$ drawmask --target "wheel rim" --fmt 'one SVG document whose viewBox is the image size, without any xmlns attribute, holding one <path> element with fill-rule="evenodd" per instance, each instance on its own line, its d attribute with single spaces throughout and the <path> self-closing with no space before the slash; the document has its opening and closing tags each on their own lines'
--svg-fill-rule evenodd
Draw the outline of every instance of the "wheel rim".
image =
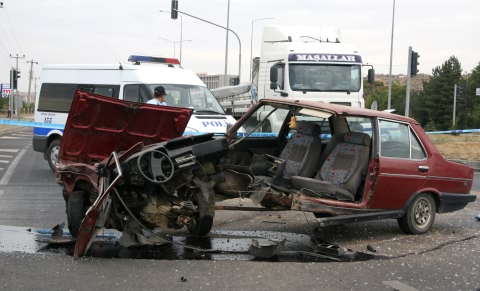
<svg viewBox="0 0 480 291">
<path fill-rule="evenodd" d="M 58 146 L 56 146 L 52 148 L 50 155 L 50 159 L 53 165 L 55 165 L 56 164 L 58 159 L 59 149 L 60 147 Z"/>
<path fill-rule="evenodd" d="M 418 200 L 415 206 L 414 213 L 414 218 L 415 222 L 418 227 L 422 227 L 426 226 L 429 222 L 431 218 L 431 208 L 430 204 L 428 200 L 424 198 Z"/>
</svg>

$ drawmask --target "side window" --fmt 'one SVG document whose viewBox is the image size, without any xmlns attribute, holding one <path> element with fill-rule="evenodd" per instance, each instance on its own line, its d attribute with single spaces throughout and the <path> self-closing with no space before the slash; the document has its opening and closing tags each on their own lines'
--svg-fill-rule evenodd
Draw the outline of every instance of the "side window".
<svg viewBox="0 0 480 291">
<path fill-rule="evenodd" d="M 427 156 L 423 148 L 416 135 L 413 131 L 414 130 L 410 129 L 411 143 L 411 158 L 414 159 L 423 159 L 427 158 Z"/>
<path fill-rule="evenodd" d="M 64 112 L 68 113 L 75 93 L 76 86 L 77 85 L 73 84 L 42 83 L 39 96 L 38 106 L 37 110 L 39 111 Z"/>
<path fill-rule="evenodd" d="M 118 85 L 91 85 L 81 84 L 77 86 L 77 90 L 93 93 L 105 96 L 107 97 L 118 98 L 119 96 L 118 94 L 120 86 Z"/>
<path fill-rule="evenodd" d="M 135 102 L 142 102 L 140 101 L 139 101 L 140 91 L 140 86 L 139 84 L 135 84 L 133 85 L 126 85 L 124 86 L 123 95 L 123 99 L 127 101 Z"/>
<path fill-rule="evenodd" d="M 275 108 L 267 106 L 261 108 L 251 116 L 249 118 L 244 124 L 243 128 L 245 132 L 239 132 L 237 133 L 239 137 L 243 136 L 248 133 L 250 133 L 249 137 L 254 138 L 270 138 L 279 136 L 279 132 L 288 113 L 288 110 L 284 109 L 278 109 L 270 115 L 268 119 L 261 125 L 260 124 Z"/>
<path fill-rule="evenodd" d="M 407 124 L 381 120 L 380 119 L 379 124 L 381 146 L 381 157 L 390 157 L 408 159 L 421 159 L 426 158 L 426 155 L 416 136 Z"/>
</svg>

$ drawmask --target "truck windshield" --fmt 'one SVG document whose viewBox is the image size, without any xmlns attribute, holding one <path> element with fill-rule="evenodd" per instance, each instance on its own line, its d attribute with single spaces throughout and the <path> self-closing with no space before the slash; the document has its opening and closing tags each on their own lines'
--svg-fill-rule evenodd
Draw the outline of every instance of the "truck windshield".
<svg viewBox="0 0 480 291">
<path fill-rule="evenodd" d="M 225 114 L 224 110 L 209 90 L 205 87 L 194 85 L 165 84 L 149 84 L 148 87 L 152 94 L 155 87 L 159 86 L 163 86 L 166 92 L 165 101 L 168 106 L 191 108 L 195 110 L 193 114 Z"/>
<path fill-rule="evenodd" d="M 289 81 L 291 90 L 296 91 L 338 91 L 359 92 L 361 85 L 360 65 L 356 64 L 350 65 L 326 64 L 294 64 L 290 63 L 289 68 Z"/>
</svg>

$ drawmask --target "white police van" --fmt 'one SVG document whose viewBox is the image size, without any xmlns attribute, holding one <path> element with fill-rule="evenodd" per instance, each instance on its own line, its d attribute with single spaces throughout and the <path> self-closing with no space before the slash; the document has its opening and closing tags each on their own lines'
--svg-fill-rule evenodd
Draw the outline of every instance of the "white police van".
<svg viewBox="0 0 480 291">
<path fill-rule="evenodd" d="M 35 107 L 35 123 L 33 135 L 33 150 L 43 153 L 51 168 L 54 172 L 60 148 L 60 143 L 70 107 L 76 90 L 81 90 L 91 92 L 109 97 L 144 103 L 153 97 L 153 89 L 160 85 L 164 87 L 167 93 L 165 100 L 168 106 L 193 108 L 194 112 L 183 135 L 211 132 L 221 134 L 226 132 L 227 124 L 233 124 L 236 120 L 225 112 L 218 102 L 202 81 L 191 71 L 181 68 L 178 60 L 176 59 L 142 56 L 131 56 L 128 60 L 131 64 L 60 65 L 45 65 L 42 70 L 41 81 L 41 87 L 37 95 Z"/>
</svg>

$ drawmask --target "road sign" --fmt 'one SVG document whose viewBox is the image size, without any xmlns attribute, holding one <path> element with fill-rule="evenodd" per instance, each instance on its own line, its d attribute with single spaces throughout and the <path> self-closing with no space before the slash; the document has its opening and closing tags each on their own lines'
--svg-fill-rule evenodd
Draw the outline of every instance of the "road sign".
<svg viewBox="0 0 480 291">
<path fill-rule="evenodd" d="M 480 96 L 480 88 L 476 88 L 476 96 Z"/>
<path fill-rule="evenodd" d="M 2 98 L 7 98 L 8 96 L 11 92 L 10 88 L 10 84 L 0 84 L 1 94 L 2 94 Z"/>
<path fill-rule="evenodd" d="M 10 93 L 11 95 L 11 89 L 2 89 L 1 95 L 2 93 L 2 98 L 7 98 Z"/>
</svg>

